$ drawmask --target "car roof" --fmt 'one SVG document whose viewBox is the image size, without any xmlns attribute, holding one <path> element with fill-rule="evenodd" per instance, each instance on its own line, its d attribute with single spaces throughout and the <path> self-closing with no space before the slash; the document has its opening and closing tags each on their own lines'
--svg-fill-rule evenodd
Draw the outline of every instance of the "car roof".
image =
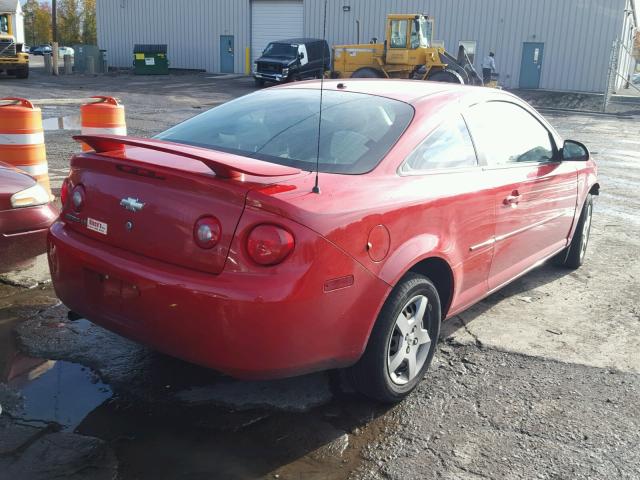
<svg viewBox="0 0 640 480">
<path fill-rule="evenodd" d="M 315 38 L 291 38 L 289 39 L 285 39 L 269 42 L 272 43 L 287 43 L 294 44 L 294 43 L 298 44 L 307 43 L 320 42 L 324 42 L 324 40 Z"/>
<path fill-rule="evenodd" d="M 294 89 L 296 88 L 319 89 L 322 83 L 324 89 L 329 90 L 343 91 L 380 96 L 413 104 L 426 97 L 437 95 L 445 95 L 457 98 L 464 96 L 510 95 L 500 90 L 440 82 L 433 82 L 418 80 L 392 79 L 356 79 L 351 78 L 339 80 L 316 80 L 291 83 L 274 88 Z M 338 85 L 343 85 L 339 89 Z"/>
</svg>

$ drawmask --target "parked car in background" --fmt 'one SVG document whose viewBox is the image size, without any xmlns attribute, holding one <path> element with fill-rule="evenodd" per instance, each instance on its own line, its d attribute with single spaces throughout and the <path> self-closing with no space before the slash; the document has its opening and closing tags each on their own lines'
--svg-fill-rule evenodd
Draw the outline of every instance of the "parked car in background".
<svg viewBox="0 0 640 480">
<path fill-rule="evenodd" d="M 69 55 L 73 57 L 75 52 L 73 48 L 64 46 L 60 46 L 58 50 L 59 51 L 59 55 L 62 59 L 65 55 Z"/>
<path fill-rule="evenodd" d="M 330 50 L 326 41 L 320 39 L 304 38 L 296 38 L 269 43 L 259 58 L 254 62 L 254 78 L 257 86 L 262 86 L 267 82 L 283 83 L 292 80 L 297 80 L 321 78 L 330 68 Z"/>
<path fill-rule="evenodd" d="M 29 53 L 33 55 L 37 55 L 42 56 L 46 54 L 52 54 L 52 47 L 49 45 L 41 45 L 36 47 L 32 47 Z M 61 59 L 66 55 L 74 56 L 75 53 L 73 48 L 64 46 L 60 46 L 58 49 L 58 54 Z"/>
<path fill-rule="evenodd" d="M 632 83 L 636 85 L 640 85 L 640 72 L 638 73 L 633 74 L 632 79 Z"/>
<path fill-rule="evenodd" d="M 358 390 L 386 403 L 400 400 L 419 384 L 434 355 L 441 323 L 549 259 L 569 268 L 578 268 L 584 261 L 592 217 L 592 195 L 598 194 L 597 169 L 584 144 L 563 139 L 541 115 L 519 98 L 499 90 L 422 81 L 349 79 L 324 81 L 321 125 L 318 116 L 320 82 L 302 82 L 259 91 L 215 108 L 167 130 L 154 139 L 90 135 L 75 137 L 95 150 L 72 157 L 70 175 L 63 184 L 63 214 L 49 231 L 49 262 L 56 294 L 71 310 L 97 324 L 175 356 L 241 378 L 269 378 L 297 375 L 322 369 L 347 367 Z"/>
<path fill-rule="evenodd" d="M 48 228 L 58 215 L 58 211 L 53 205 L 47 191 L 42 187 L 29 175 L 6 164 L 0 162 L 0 272 L 4 273 L 15 269 L 36 256 L 46 252 L 46 238 Z"/>
<path fill-rule="evenodd" d="M 31 48 L 29 53 L 33 55 L 39 56 L 43 56 L 46 53 L 51 53 L 52 49 L 50 45 L 37 45 L 39 46 L 31 47 Z"/>
</svg>

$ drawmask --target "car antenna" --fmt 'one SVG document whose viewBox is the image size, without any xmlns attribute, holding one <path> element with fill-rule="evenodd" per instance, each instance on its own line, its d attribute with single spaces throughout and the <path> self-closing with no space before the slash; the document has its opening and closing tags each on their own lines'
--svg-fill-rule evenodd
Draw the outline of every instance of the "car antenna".
<svg viewBox="0 0 640 480">
<path fill-rule="evenodd" d="M 322 111 L 323 95 L 323 86 L 325 70 L 325 65 L 326 53 L 325 49 L 326 41 L 326 29 L 327 7 L 327 0 L 325 0 L 324 3 L 323 35 L 322 54 L 322 70 L 321 74 L 320 99 L 318 129 L 317 147 L 315 181 L 314 187 L 312 188 L 312 192 L 318 194 L 320 193 L 319 182 L 319 160 L 320 152 Z"/>
</svg>

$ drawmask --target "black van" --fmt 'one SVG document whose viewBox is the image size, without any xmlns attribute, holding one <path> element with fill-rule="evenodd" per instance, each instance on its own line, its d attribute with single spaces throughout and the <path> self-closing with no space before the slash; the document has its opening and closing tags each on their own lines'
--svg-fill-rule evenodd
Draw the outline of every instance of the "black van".
<svg viewBox="0 0 640 480">
<path fill-rule="evenodd" d="M 299 80 L 311 78 L 320 78 L 330 67 L 330 50 L 326 41 L 320 39 L 306 38 L 294 38 L 269 43 L 259 58 L 255 61 L 253 75 L 257 86 L 263 86 L 265 82 L 283 83 L 292 80 Z"/>
</svg>

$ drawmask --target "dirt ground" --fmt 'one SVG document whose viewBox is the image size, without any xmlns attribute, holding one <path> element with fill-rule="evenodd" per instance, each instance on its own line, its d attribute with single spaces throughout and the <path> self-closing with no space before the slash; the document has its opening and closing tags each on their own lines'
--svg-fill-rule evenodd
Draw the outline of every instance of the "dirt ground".
<svg viewBox="0 0 640 480">
<path fill-rule="evenodd" d="M 0 479 L 45 478 L 182 478 L 381 479 L 442 478 L 453 479 L 640 478 L 640 257 L 640 105 L 633 104 L 613 115 L 556 110 L 564 102 L 572 109 L 598 103 L 597 99 L 537 95 L 522 94 L 542 107 L 555 107 L 541 110 L 564 137 L 586 142 L 600 166 L 601 196 L 597 198 L 587 263 L 575 273 L 545 264 L 443 325 L 440 350 L 426 379 L 408 400 L 390 409 L 356 397 L 338 371 L 275 382 L 239 382 L 159 354 L 121 338 L 83 320 L 70 322 L 47 281 L 31 289 L 0 282 Z M 205 109 L 254 90 L 251 79 L 216 77 L 205 74 L 173 74 L 168 77 L 137 77 L 127 74 L 94 77 L 49 78 L 37 71 L 28 81 L 0 78 L 0 96 L 23 96 L 31 99 L 74 98 L 108 94 L 120 98 L 125 106 L 130 135 L 150 136 Z M 55 191 L 66 174 L 69 155 L 79 149 L 70 136 L 78 132 L 78 106 L 43 106 L 48 156 Z"/>
</svg>

